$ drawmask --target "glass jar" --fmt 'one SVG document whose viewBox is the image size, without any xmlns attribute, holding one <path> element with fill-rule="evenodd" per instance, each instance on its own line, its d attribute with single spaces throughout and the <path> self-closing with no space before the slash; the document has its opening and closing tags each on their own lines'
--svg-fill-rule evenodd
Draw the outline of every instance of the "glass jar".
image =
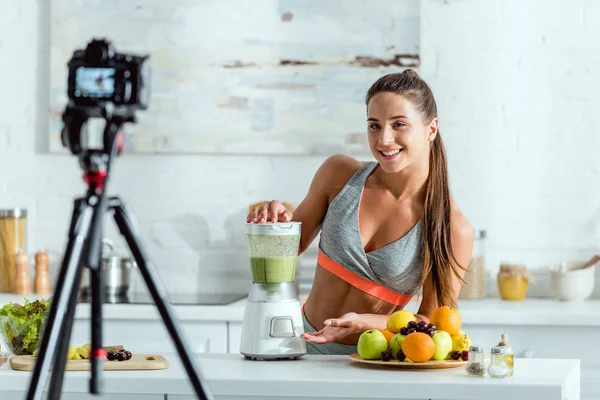
<svg viewBox="0 0 600 400">
<path fill-rule="evenodd" d="M 506 362 L 508 368 L 508 372 L 507 376 L 512 376 L 514 372 L 514 351 L 512 347 L 509 342 L 508 335 L 504 333 L 501 335 L 501 339 L 497 346 L 504 348 L 505 352 L 505 356 Z"/>
<path fill-rule="evenodd" d="M 15 273 L 15 256 L 20 252 L 27 253 L 26 244 L 26 225 L 27 209 L 15 208 L 13 209 L 6 209 L 0 210 L 0 292 L 12 292 L 14 287 Z"/>
<path fill-rule="evenodd" d="M 506 363 L 505 354 L 505 349 L 501 347 L 493 347 L 491 351 L 491 356 L 489 365 L 487 371 L 491 378 L 503 378 L 507 376 L 508 372 L 508 367 Z"/>
<path fill-rule="evenodd" d="M 471 259 L 463 277 L 464 282 L 459 294 L 459 299 L 480 299 L 485 297 L 485 246 L 486 230 L 480 230 L 475 232 L 472 254 Z"/>
<path fill-rule="evenodd" d="M 468 375 L 473 376 L 483 376 L 486 371 L 484 363 L 483 347 L 479 346 L 470 346 L 468 358 L 468 362 L 465 368 Z"/>
<path fill-rule="evenodd" d="M 500 296 L 503 300 L 523 300 L 526 295 L 528 287 L 528 283 L 534 279 L 525 265 L 512 264 L 502 263 L 497 278 L 498 289 Z"/>
</svg>

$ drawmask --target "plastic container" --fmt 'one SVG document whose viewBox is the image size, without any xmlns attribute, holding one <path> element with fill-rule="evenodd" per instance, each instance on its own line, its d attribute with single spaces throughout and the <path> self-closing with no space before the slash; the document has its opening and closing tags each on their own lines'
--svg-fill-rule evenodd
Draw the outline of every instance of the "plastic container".
<svg viewBox="0 0 600 400">
<path fill-rule="evenodd" d="M 13 209 L 6 209 L 0 210 L 0 291 L 4 293 L 13 292 L 15 279 L 15 256 L 20 252 L 27 253 L 26 242 L 26 227 L 27 209 L 15 208 Z"/>
<path fill-rule="evenodd" d="M 252 279 L 254 283 L 285 283 L 294 281 L 300 241 L 301 223 L 297 222 L 284 223 L 246 224 L 247 228 L 247 239 L 250 265 L 252 274 Z"/>
</svg>

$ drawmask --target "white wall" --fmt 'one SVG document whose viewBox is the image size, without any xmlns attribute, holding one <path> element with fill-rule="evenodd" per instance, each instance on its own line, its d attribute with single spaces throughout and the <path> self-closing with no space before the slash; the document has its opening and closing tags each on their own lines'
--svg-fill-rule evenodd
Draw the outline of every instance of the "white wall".
<svg viewBox="0 0 600 400">
<path fill-rule="evenodd" d="M 460 205 L 475 226 L 487 230 L 490 268 L 495 271 L 500 260 L 523 262 L 531 267 L 556 263 L 563 259 L 588 258 L 600 248 L 600 190 L 598 185 L 600 168 L 600 141 L 596 129 L 600 122 L 600 77 L 598 48 L 600 43 L 600 3 L 592 1 L 540 0 L 523 1 L 511 0 L 477 1 L 427 0 L 422 3 L 422 71 L 437 93 L 442 135 L 446 138 L 450 157 L 453 191 Z"/>
<path fill-rule="evenodd" d="M 599 97 L 598 46 L 600 39 L 599 6 L 591 1 L 457 1 L 427 0 L 422 3 L 422 73 L 431 84 L 438 99 L 442 132 L 449 155 L 453 195 L 476 228 L 488 230 L 488 267 L 493 273 L 501 260 L 524 262 L 533 268 L 573 257 L 587 257 L 600 243 L 600 191 L 598 183 L 600 141 L 595 131 L 600 118 L 596 109 Z M 249 274 L 245 258 L 242 223 L 248 204 L 268 197 L 299 202 L 323 157 L 133 156 L 127 154 L 118 160 L 110 190 L 131 201 L 139 217 L 146 245 L 170 289 L 244 290 Z M 84 192 L 76 157 L 41 154 L 45 144 L 45 120 L 41 113 L 46 108 L 47 6 L 36 0 L 4 1 L 0 15 L 0 144 L 0 207 L 26 206 L 29 210 L 30 252 L 48 247 L 56 265 L 64 247 L 73 198 Z M 115 236 L 112 226 L 106 235 Z"/>
</svg>

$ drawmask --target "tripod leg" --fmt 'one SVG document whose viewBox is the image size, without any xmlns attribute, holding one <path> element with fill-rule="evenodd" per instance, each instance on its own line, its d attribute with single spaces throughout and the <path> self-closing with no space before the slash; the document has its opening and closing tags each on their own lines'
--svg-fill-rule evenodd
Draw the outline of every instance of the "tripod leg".
<svg viewBox="0 0 600 400">
<path fill-rule="evenodd" d="M 85 199 L 77 199 L 75 203 L 70 227 L 69 238 L 58 279 L 59 284 L 56 289 L 51 304 L 48 316 L 45 324 L 39 351 L 28 389 L 27 400 L 41 400 L 45 385 L 51 360 L 54 359 L 53 379 L 56 374 L 61 375 L 64 371 L 64 363 L 57 363 L 57 351 L 66 347 L 70 339 L 63 334 L 63 324 L 67 311 L 69 299 L 73 287 L 77 284 L 76 277 L 81 266 L 83 248 L 92 218 L 92 208 L 86 204 Z M 66 358 L 66 348 L 63 354 Z"/>
<path fill-rule="evenodd" d="M 76 272 L 75 283 L 71 288 L 71 292 L 69 294 L 68 306 L 64 317 L 64 321 L 60 335 L 59 342 L 57 345 L 53 363 L 55 368 L 58 366 L 64 366 L 67 360 L 68 349 L 70 342 L 74 317 L 77 302 L 78 288 L 78 283 L 81 278 L 82 263 L 80 266 Z M 50 382 L 48 400 L 59 399 L 60 398 L 64 375 L 64 367 L 62 367 L 58 370 L 58 374 L 53 372 L 51 381 Z"/>
<path fill-rule="evenodd" d="M 138 232 L 132 219 L 133 213 L 126 210 L 124 205 L 118 197 L 109 199 L 109 208 L 114 210 L 114 217 L 120 231 L 124 236 L 131 250 L 135 260 L 170 335 L 174 343 L 178 353 L 199 399 L 204 400 L 213 400 L 214 398 L 209 389 L 208 385 L 201 375 L 199 369 L 191 355 L 191 350 L 184 340 L 182 331 L 167 300 L 167 295 L 158 275 L 145 251 L 142 247 Z"/>
<path fill-rule="evenodd" d="M 103 382 L 101 378 L 101 373 L 103 369 L 103 364 L 105 356 L 105 352 L 102 345 L 102 305 L 104 298 L 104 293 L 105 289 L 103 276 L 102 255 L 100 251 L 98 268 L 90 268 L 90 283 L 92 299 L 91 300 L 91 349 L 89 357 L 91 366 L 90 393 L 97 394 L 102 393 L 103 389 Z"/>
</svg>

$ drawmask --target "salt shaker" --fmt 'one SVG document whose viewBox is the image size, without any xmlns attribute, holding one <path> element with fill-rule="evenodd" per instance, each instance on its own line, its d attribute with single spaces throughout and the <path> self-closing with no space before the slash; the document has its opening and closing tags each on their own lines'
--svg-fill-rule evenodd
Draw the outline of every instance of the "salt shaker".
<svg viewBox="0 0 600 400">
<path fill-rule="evenodd" d="M 48 271 L 48 264 L 49 260 L 47 252 L 38 252 L 35 256 L 35 269 L 34 292 L 37 294 L 48 294 L 50 291 L 50 285 Z"/>
<path fill-rule="evenodd" d="M 30 294 L 31 290 L 31 285 L 29 273 L 29 259 L 26 253 L 19 251 L 15 256 L 15 277 L 13 289 L 13 293 L 18 294 Z"/>
<path fill-rule="evenodd" d="M 496 347 L 491 348 L 491 357 L 487 372 L 493 378 L 502 378 L 506 377 L 509 371 L 508 367 L 506 363 L 505 353 L 505 349 L 502 347 Z"/>
<path fill-rule="evenodd" d="M 468 362 L 465 368 L 468 375 L 475 376 L 483 376 L 486 371 L 484 363 L 483 347 L 479 346 L 470 346 L 468 358 Z"/>
</svg>

